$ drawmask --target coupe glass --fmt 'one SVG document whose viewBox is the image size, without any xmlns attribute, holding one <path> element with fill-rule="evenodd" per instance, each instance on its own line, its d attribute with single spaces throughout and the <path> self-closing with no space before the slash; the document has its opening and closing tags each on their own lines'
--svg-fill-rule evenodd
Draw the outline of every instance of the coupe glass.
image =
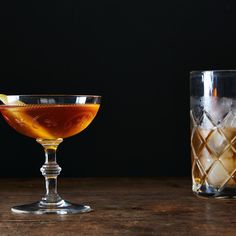
<svg viewBox="0 0 236 236">
<path fill-rule="evenodd" d="M 42 145 L 45 151 L 45 162 L 41 169 L 42 174 L 45 178 L 46 192 L 40 201 L 35 203 L 12 207 L 12 211 L 18 213 L 30 213 L 41 214 L 48 213 L 61 214 L 82 213 L 92 211 L 89 206 L 71 203 L 62 199 L 57 192 L 57 177 L 60 173 L 61 169 L 56 160 L 56 151 L 58 146 L 63 140 L 63 139 L 77 134 L 86 128 L 92 121 L 96 115 L 99 109 L 101 97 L 92 95 L 16 95 L 4 96 L 4 99 L 1 99 L 4 104 L 0 105 L 0 110 L 7 123 L 17 131 L 22 134 L 36 139 L 37 142 Z"/>
</svg>

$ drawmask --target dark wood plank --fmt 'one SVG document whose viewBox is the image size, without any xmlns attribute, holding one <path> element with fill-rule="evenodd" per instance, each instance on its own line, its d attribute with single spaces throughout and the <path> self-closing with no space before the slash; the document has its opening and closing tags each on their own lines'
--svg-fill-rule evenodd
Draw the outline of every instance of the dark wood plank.
<svg viewBox="0 0 236 236">
<path fill-rule="evenodd" d="M 102 236 L 107 235 L 138 236 L 161 235 L 204 235 L 208 236 L 213 235 L 236 235 L 236 210 L 235 201 L 215 200 L 208 200 L 200 199 L 194 196 L 191 191 L 191 181 L 187 178 L 89 178 L 73 179 L 59 178 L 59 193 L 66 199 L 71 201 L 89 204 L 94 208 L 94 212 L 76 215 L 42 215 L 14 214 L 10 212 L 10 207 L 14 205 L 32 202 L 38 200 L 41 196 L 44 190 L 43 179 L 0 179 L 0 236 L 16 235 L 20 236 L 35 235 L 65 236 L 70 235 L 81 235 Z"/>
</svg>

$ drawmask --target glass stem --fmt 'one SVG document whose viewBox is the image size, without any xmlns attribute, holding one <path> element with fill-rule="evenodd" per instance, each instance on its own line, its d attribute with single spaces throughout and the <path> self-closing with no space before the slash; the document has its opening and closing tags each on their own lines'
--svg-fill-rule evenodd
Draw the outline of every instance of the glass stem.
<svg viewBox="0 0 236 236">
<path fill-rule="evenodd" d="M 64 140 L 62 139 L 49 140 L 43 139 L 37 139 L 37 142 L 41 144 L 43 146 L 45 153 L 45 162 L 43 166 L 42 166 L 40 170 L 45 178 L 46 193 L 45 195 L 40 202 L 41 204 L 46 205 L 56 205 L 61 203 L 62 199 L 57 192 L 57 177 L 60 173 L 61 169 L 56 160 L 56 152 L 58 145 Z"/>
</svg>

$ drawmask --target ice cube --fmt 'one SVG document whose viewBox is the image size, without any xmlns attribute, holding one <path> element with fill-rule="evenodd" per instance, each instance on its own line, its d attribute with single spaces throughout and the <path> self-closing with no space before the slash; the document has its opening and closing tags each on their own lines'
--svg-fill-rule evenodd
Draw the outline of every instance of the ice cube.
<svg viewBox="0 0 236 236">
<path fill-rule="evenodd" d="M 235 170 L 236 166 L 236 158 L 234 152 L 230 148 L 224 152 L 220 157 L 220 160 L 222 163 L 227 172 L 230 174 Z"/>
<path fill-rule="evenodd" d="M 213 186 L 218 188 L 222 186 L 229 178 L 229 174 L 228 173 L 222 165 L 220 161 L 218 159 L 213 165 L 210 170 L 208 174 L 208 183 Z"/>
<path fill-rule="evenodd" d="M 201 152 L 199 156 L 199 161 L 200 159 L 201 164 L 203 167 L 205 171 L 207 171 L 214 161 L 218 159 L 213 155 L 210 154 L 206 147 L 204 147 Z"/>
<path fill-rule="evenodd" d="M 210 133 L 214 131 L 214 129 L 208 129 L 208 127 L 206 128 L 198 128 L 199 133 L 204 140 L 206 140 L 206 139 L 209 135 Z"/>
<path fill-rule="evenodd" d="M 229 144 L 228 142 L 221 131 L 219 130 L 221 129 L 216 129 L 208 136 L 207 141 L 208 147 L 210 148 L 211 152 L 215 154 L 218 157 L 224 152 L 226 148 Z"/>
<path fill-rule="evenodd" d="M 231 175 L 232 175 L 236 168 L 236 156 L 232 149 L 229 149 L 223 153 L 220 158 L 220 160 L 222 163 L 227 172 Z M 234 185 L 236 184 L 234 179 L 231 178 L 227 183 L 227 185 Z"/>
<path fill-rule="evenodd" d="M 236 134 L 236 128 L 232 128 L 228 126 L 224 127 L 221 128 L 221 129 L 227 139 L 227 140 L 231 142 L 235 140 Z"/>
<path fill-rule="evenodd" d="M 232 111 L 230 111 L 226 116 L 222 122 L 222 126 L 225 127 L 236 127 L 236 116 L 234 112 Z"/>
<path fill-rule="evenodd" d="M 216 124 L 223 120 L 223 119 L 227 114 L 230 110 L 232 105 L 232 99 L 223 97 L 224 98 L 214 97 L 206 97 L 202 99 L 202 106 L 203 106 L 205 111 L 208 113 L 211 118 L 212 121 Z"/>
</svg>

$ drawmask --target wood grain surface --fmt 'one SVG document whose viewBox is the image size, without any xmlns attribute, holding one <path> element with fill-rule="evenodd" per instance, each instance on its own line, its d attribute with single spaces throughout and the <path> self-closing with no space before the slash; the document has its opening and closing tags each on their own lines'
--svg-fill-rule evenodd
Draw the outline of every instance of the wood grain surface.
<svg viewBox="0 0 236 236">
<path fill-rule="evenodd" d="M 45 215 L 15 214 L 10 211 L 11 206 L 21 204 L 33 202 L 39 199 L 44 191 L 44 184 L 43 179 L 0 179 L 0 236 L 14 235 L 21 236 L 47 235 L 54 236 L 81 235 L 98 236 L 119 235 L 123 236 L 176 235 L 236 235 L 236 201 L 214 200 L 199 199 L 192 194 L 190 178 L 110 178 L 87 178 L 73 179 L 59 178 L 59 192 L 63 198 L 73 202 L 89 204 L 94 210 L 93 212 L 75 215 Z"/>
</svg>

